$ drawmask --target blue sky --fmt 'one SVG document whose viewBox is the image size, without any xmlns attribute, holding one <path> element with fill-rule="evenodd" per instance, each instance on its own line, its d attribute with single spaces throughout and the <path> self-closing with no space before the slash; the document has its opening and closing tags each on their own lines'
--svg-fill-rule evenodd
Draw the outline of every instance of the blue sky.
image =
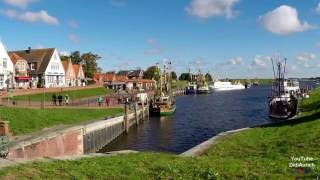
<svg viewBox="0 0 320 180">
<path fill-rule="evenodd" d="M 105 70 L 133 69 L 139 67 L 145 68 L 166 58 L 172 61 L 174 70 L 181 73 L 189 68 L 196 72 L 199 68 L 204 72 L 209 71 L 216 77 L 242 78 L 255 77 L 272 77 L 272 68 L 270 62 L 270 58 L 279 51 L 283 56 L 288 57 L 288 76 L 293 77 L 301 77 L 320 76 L 320 11 L 319 0 L 285 0 L 281 1 L 263 0 L 182 0 L 177 1 L 167 0 L 155 1 L 145 0 L 23 0 L 0 0 L 0 19 L 1 25 L 0 32 L 1 40 L 6 46 L 8 50 L 26 49 L 29 45 L 34 48 L 55 47 L 61 52 L 77 51 L 98 53 L 102 58 L 98 64 Z"/>
</svg>

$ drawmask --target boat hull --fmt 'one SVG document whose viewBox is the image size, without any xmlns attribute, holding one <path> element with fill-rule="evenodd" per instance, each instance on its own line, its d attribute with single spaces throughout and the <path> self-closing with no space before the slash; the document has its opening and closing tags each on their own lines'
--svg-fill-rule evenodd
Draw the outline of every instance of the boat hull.
<svg viewBox="0 0 320 180">
<path fill-rule="evenodd" d="M 172 107 L 174 108 L 168 109 L 164 109 L 157 107 L 149 107 L 149 112 L 150 116 L 169 116 L 173 115 L 176 109 L 176 106 Z"/>
<path fill-rule="evenodd" d="M 269 117 L 276 119 L 288 119 L 294 117 L 297 113 L 297 101 L 295 98 L 291 98 L 290 101 L 286 100 L 282 100 L 274 99 L 269 102 Z"/>
<path fill-rule="evenodd" d="M 195 95 L 196 94 L 196 90 L 189 90 L 187 88 L 186 92 L 186 95 Z"/>
</svg>

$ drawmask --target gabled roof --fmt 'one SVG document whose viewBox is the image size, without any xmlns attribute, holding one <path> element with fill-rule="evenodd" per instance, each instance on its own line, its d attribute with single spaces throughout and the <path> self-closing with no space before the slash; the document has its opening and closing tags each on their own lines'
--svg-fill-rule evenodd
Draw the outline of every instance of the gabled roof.
<svg viewBox="0 0 320 180">
<path fill-rule="evenodd" d="M 66 73 L 69 63 L 69 61 L 61 61 L 62 64 L 64 68 L 64 69 Z"/>
<path fill-rule="evenodd" d="M 14 53 L 10 55 L 10 58 L 13 64 L 15 65 L 17 62 L 17 61 L 22 60 L 26 60 L 24 59 L 16 54 L 17 53 Z"/>
<path fill-rule="evenodd" d="M 14 51 L 8 52 L 9 55 L 16 54 L 27 61 L 29 63 L 36 62 L 37 64 L 36 70 L 32 71 L 31 69 L 30 73 L 32 73 L 43 74 L 45 71 L 54 53 L 55 49 L 56 48 L 48 48 L 46 49 L 36 49 L 26 50 Z"/>
<path fill-rule="evenodd" d="M 124 70 L 126 71 L 122 70 L 124 71 L 120 71 L 116 74 L 119 75 L 123 75 L 133 77 L 139 77 L 141 72 L 143 72 L 143 70 Z"/>
<path fill-rule="evenodd" d="M 75 74 L 78 75 L 80 69 L 80 65 L 78 64 L 72 64 Z"/>
</svg>

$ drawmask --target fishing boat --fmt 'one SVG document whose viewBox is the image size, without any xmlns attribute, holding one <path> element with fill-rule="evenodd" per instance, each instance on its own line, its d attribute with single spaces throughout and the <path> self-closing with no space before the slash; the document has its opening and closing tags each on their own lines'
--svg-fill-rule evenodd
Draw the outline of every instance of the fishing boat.
<svg viewBox="0 0 320 180">
<path fill-rule="evenodd" d="M 175 100 L 172 93 L 172 84 L 170 68 L 170 62 L 165 62 L 163 72 L 161 70 L 158 65 L 157 68 L 157 73 L 159 77 L 157 83 L 154 99 L 150 104 L 149 108 L 149 112 L 151 116 L 169 116 L 173 114 L 174 114 L 176 108 L 175 101 Z"/>
<path fill-rule="evenodd" d="M 196 94 L 197 90 L 197 85 L 195 81 L 194 75 L 190 73 L 192 72 L 191 71 L 189 68 L 189 74 L 190 78 L 189 79 L 188 86 L 186 88 L 186 95 L 192 95 Z"/>
<path fill-rule="evenodd" d="M 197 85 L 194 83 L 189 83 L 187 87 L 186 88 L 186 94 L 188 95 L 192 95 L 196 94 L 197 90 Z"/>
<path fill-rule="evenodd" d="M 235 82 L 233 85 L 231 82 L 227 81 L 217 81 L 211 86 L 210 87 L 215 91 L 222 91 L 237 90 L 241 90 L 247 88 L 239 82 Z"/>
<path fill-rule="evenodd" d="M 274 76 L 274 81 L 272 87 L 272 96 L 269 100 L 269 116 L 273 118 L 280 119 L 288 119 L 294 117 L 297 113 L 298 100 L 297 100 L 299 92 L 299 85 L 295 82 L 288 80 L 285 78 L 286 72 L 286 63 L 287 59 L 285 59 L 281 60 L 280 55 L 279 55 L 277 60 L 273 59 L 271 59 L 273 68 Z"/>
<path fill-rule="evenodd" d="M 199 69 L 199 74 L 197 76 L 197 94 L 206 94 L 210 93 L 210 89 L 205 76 L 202 74 L 200 70 Z"/>
</svg>

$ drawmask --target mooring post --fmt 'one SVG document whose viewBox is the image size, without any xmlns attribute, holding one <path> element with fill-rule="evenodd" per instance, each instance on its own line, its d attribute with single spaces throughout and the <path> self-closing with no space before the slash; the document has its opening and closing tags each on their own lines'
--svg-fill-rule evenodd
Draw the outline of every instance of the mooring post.
<svg viewBox="0 0 320 180">
<path fill-rule="evenodd" d="M 134 104 L 135 118 L 136 124 L 138 127 L 139 123 L 139 118 L 138 109 L 138 105 L 136 101 Z"/>
<path fill-rule="evenodd" d="M 142 121 L 144 121 L 145 117 L 145 110 L 144 103 L 146 102 L 142 102 Z"/>
<path fill-rule="evenodd" d="M 128 109 L 128 105 L 129 104 L 125 103 L 125 113 L 124 117 L 125 131 L 127 133 L 129 133 L 129 122 L 128 113 L 129 115 Z"/>
</svg>

